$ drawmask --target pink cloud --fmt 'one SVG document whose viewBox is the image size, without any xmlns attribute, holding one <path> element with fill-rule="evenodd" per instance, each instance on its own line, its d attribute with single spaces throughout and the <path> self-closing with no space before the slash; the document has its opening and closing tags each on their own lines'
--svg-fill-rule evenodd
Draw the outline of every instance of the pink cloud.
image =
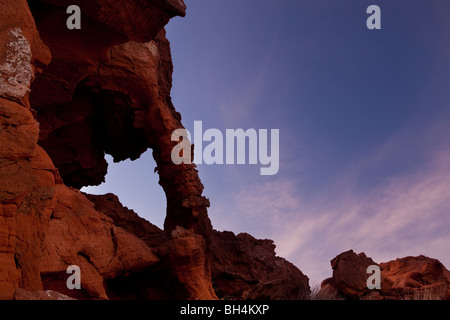
<svg viewBox="0 0 450 320">
<path fill-rule="evenodd" d="M 364 191 L 356 187 L 363 172 L 383 163 L 402 151 L 406 139 L 412 138 L 405 131 L 399 132 L 371 153 L 371 157 L 359 160 L 358 165 L 343 173 L 312 199 L 305 198 L 300 191 L 304 187 L 292 178 L 279 178 L 270 182 L 242 187 L 234 194 L 233 204 L 240 219 L 258 225 L 265 237 L 274 239 L 277 246 L 277 254 L 288 259 L 295 264 L 316 283 L 331 275 L 330 260 L 343 251 L 350 249 L 360 252 L 364 251 L 376 261 L 381 262 L 404 256 L 424 254 L 440 260 L 450 268 L 450 234 L 444 231 L 442 226 L 450 227 L 450 216 L 448 211 L 450 207 L 450 143 L 446 135 L 447 127 L 438 122 L 421 132 L 415 132 L 415 140 L 423 144 L 424 160 L 416 165 L 414 169 L 391 175 L 374 186 Z"/>
</svg>

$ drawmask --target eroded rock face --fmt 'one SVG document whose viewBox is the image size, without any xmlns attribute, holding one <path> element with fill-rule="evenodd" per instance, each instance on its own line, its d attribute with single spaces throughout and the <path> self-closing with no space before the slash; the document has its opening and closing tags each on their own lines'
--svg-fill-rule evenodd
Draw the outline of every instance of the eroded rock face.
<svg viewBox="0 0 450 320">
<path fill-rule="evenodd" d="M 40 245 L 41 236 L 36 230 L 31 230 L 30 236 L 34 240 L 24 245 L 21 241 L 28 237 L 23 234 L 24 226 L 21 224 L 25 218 L 39 222 L 41 216 L 46 216 L 48 207 L 52 202 L 51 189 L 48 188 L 53 177 L 52 173 L 46 171 L 46 165 L 41 162 L 42 150 L 38 148 L 37 144 L 39 133 L 39 126 L 31 111 L 27 108 L 29 87 L 36 68 L 30 64 L 42 65 L 49 62 L 49 51 L 40 41 L 33 19 L 25 1 L 3 1 L 0 5 L 1 16 L 0 25 L 0 171 L 0 299 L 12 299 L 15 289 L 24 283 L 32 285 L 22 271 L 19 264 L 21 257 L 31 253 L 34 248 Z"/>
<path fill-rule="evenodd" d="M 17 27 L 9 30 L 8 35 L 10 40 L 7 45 L 6 60 L 0 67 L 0 91 L 3 96 L 19 101 L 24 98 L 24 96 L 30 92 L 30 86 L 33 75 L 33 71 L 31 63 L 31 48 L 26 38 L 23 36 L 21 28 Z"/>
<path fill-rule="evenodd" d="M 132 211 L 122 206 L 116 196 L 108 194 L 99 196 L 95 195 L 86 195 L 91 202 L 95 204 L 95 209 L 111 217 L 116 225 L 123 226 L 127 231 L 136 235 L 150 247 L 160 259 L 160 263 L 142 272 L 132 274 L 107 281 L 108 296 L 115 299 L 211 299 L 216 297 L 230 299 L 305 299 L 309 297 L 310 291 L 307 277 L 291 263 L 275 255 L 273 242 L 269 240 L 258 240 L 247 234 L 241 234 L 237 236 L 230 232 L 212 231 L 210 260 L 212 280 L 205 266 L 205 241 L 199 235 L 180 227 L 173 231 L 170 236 Z"/>
<path fill-rule="evenodd" d="M 55 34 L 53 27 L 61 13 L 60 2 L 55 6 L 38 3 L 32 6 L 42 38 L 52 52 L 52 62 L 36 80 L 32 88 L 31 103 L 38 112 L 37 117 L 41 127 L 39 142 L 49 154 L 58 169 L 65 184 L 76 188 L 103 183 L 107 170 L 107 164 L 104 158 L 105 153 L 112 155 L 115 161 L 138 158 L 147 148 L 152 148 L 162 186 L 167 196 L 167 213 L 165 228 L 169 233 L 178 226 L 190 229 L 204 237 L 208 244 L 211 230 L 211 224 L 207 215 L 208 200 L 202 196 L 203 188 L 194 165 L 175 166 L 170 157 L 172 148 L 175 144 L 170 138 L 172 131 L 182 127 L 180 115 L 174 109 L 170 97 L 172 66 L 169 44 L 162 26 L 174 15 L 184 15 L 184 4 L 180 1 L 138 1 L 125 8 L 117 8 L 118 2 L 105 1 L 95 8 L 87 7 L 87 2 L 80 1 L 79 5 L 87 16 L 80 33 L 74 33 L 63 28 Z M 146 24 L 134 17 L 146 17 Z M 131 40 L 148 42 L 139 43 Z M 57 2 L 45 1 L 52 4 Z"/>
<path fill-rule="evenodd" d="M 331 261 L 331 264 L 333 272 L 333 286 L 342 294 L 349 297 L 358 297 L 368 293 L 369 291 L 366 282 L 368 277 L 367 268 L 372 265 L 377 265 L 374 261 L 363 253 L 357 254 L 351 250 L 343 253 L 339 255 Z"/>
<path fill-rule="evenodd" d="M 108 299 L 104 286 L 105 280 L 144 270 L 159 263 L 159 259 L 144 241 L 117 225 L 106 215 L 95 210 L 91 202 L 81 193 L 64 185 L 63 180 L 76 187 L 101 182 L 106 172 L 105 152 L 113 154 L 116 159 L 136 158 L 149 147 L 154 148 L 158 163 L 164 171 L 167 151 L 173 143 L 164 135 L 183 125 L 170 100 L 171 75 L 172 69 L 169 44 L 161 30 L 171 17 L 184 14 L 185 7 L 182 1 L 136 1 L 132 3 L 113 1 L 70 1 L 83 9 L 83 31 L 70 33 L 61 23 L 65 23 L 67 6 L 61 1 L 29 1 L 31 12 L 26 1 L 10 1 L 0 3 L 0 206 L 0 298 L 12 299 L 17 287 L 32 292 L 40 292 L 44 289 L 63 288 L 59 283 L 67 267 L 72 264 L 79 265 L 83 271 L 83 291 L 80 298 Z M 182 211 L 187 215 L 178 219 L 168 219 L 168 235 L 163 233 L 162 237 L 173 237 L 166 242 L 192 243 L 178 253 L 188 259 L 195 257 L 192 251 L 198 251 L 198 262 L 204 271 L 201 275 L 204 283 L 209 283 L 210 276 L 205 253 L 208 233 L 211 227 L 206 212 L 207 201 L 201 195 L 203 189 L 194 166 L 178 169 L 179 179 L 169 181 L 173 176 L 162 174 L 162 185 L 169 190 L 168 200 L 172 201 L 169 218 Z M 198 232 L 188 231 L 182 236 L 169 232 L 177 229 L 178 224 Z M 175 187 L 180 184 L 195 187 L 182 190 Z M 113 78 L 117 83 L 107 81 L 103 77 Z M 162 246 L 159 251 L 172 251 Z M 32 94 L 30 110 L 29 94 L 31 90 Z M 187 289 L 195 293 L 195 288 Z"/>
<path fill-rule="evenodd" d="M 186 14 L 183 0 L 145 0 L 127 1 L 105 0 L 2 0 L 0 4 L 0 299 L 184 299 L 306 299 L 310 292 L 307 277 L 286 260 L 276 257 L 272 240 L 256 240 L 249 235 L 213 231 L 207 212 L 209 201 L 202 194 L 204 189 L 194 165 L 173 165 L 170 152 L 176 143 L 171 140 L 172 131 L 182 128 L 181 117 L 171 102 L 172 64 L 169 43 L 165 36 L 164 26 L 173 16 Z M 379 264 L 382 271 L 382 289 L 368 292 L 366 267 L 376 263 L 364 255 L 348 251 L 332 260 L 333 277 L 324 281 L 318 296 L 354 299 L 450 299 L 450 273 L 439 261 L 424 257 L 409 257 Z M 115 161 L 137 158 L 150 147 L 153 151 L 161 184 L 166 194 L 168 209 L 163 231 L 122 206 L 115 195 L 94 196 L 81 193 L 78 188 L 103 182 L 107 169 L 105 153 L 112 155 Z M 82 8 L 82 29 L 69 31 L 65 26 L 66 7 L 73 4 Z M 66 268 L 71 265 L 79 266 L 82 273 L 82 290 L 68 290 Z"/>
<path fill-rule="evenodd" d="M 416 257 L 407 257 L 398 259 L 384 263 L 379 263 L 382 270 L 382 277 L 386 280 L 382 282 L 382 291 L 386 292 L 385 296 L 401 297 L 407 299 L 424 299 L 437 300 L 450 299 L 450 273 L 443 265 L 440 261 L 423 256 Z"/>
<path fill-rule="evenodd" d="M 42 4 L 38 1 L 33 3 L 32 8 L 41 36 L 52 52 L 52 62 L 36 80 L 32 86 L 31 103 L 38 112 L 37 117 L 41 127 L 39 143 L 49 154 L 58 169 L 65 184 L 76 188 L 103 183 L 107 170 L 107 164 L 104 158 L 105 153 L 112 155 L 115 161 L 138 158 L 147 148 L 152 148 L 162 186 L 167 196 L 167 215 L 164 228 L 169 232 L 178 225 L 203 235 L 208 243 L 212 227 L 207 214 L 208 200 L 202 196 L 203 186 L 194 165 L 174 165 L 171 160 L 171 151 L 176 142 L 170 141 L 173 130 L 183 128 L 180 115 L 173 106 L 170 96 L 173 69 L 169 45 L 162 27 L 173 15 L 184 15 L 184 4 L 180 1 L 137 1 L 121 10 L 110 11 L 121 2 L 113 1 L 101 1 L 105 10 L 89 7 L 86 1 L 78 1 L 87 16 L 81 30 L 70 31 L 63 27 L 55 32 L 54 27 L 62 13 L 63 7 Z M 137 17 L 146 17 L 147 25 L 130 16 Z"/>
<path fill-rule="evenodd" d="M 437 260 L 423 256 L 402 258 L 384 263 L 377 264 L 363 253 L 357 254 L 351 250 L 339 255 L 331 261 L 333 272 L 333 277 L 325 280 L 322 284 L 321 289 L 317 295 L 316 299 L 359 299 L 382 300 L 439 300 L 450 299 L 450 272 Z M 381 289 L 377 290 L 368 290 L 366 282 L 369 276 L 366 272 L 369 265 L 378 265 L 381 270 Z"/>
<path fill-rule="evenodd" d="M 185 6 L 182 0 L 93 1 L 83 0 L 5 0 L 0 3 L 0 299 L 158 299 L 217 299 L 217 294 L 238 299 L 295 299 L 304 298 L 309 292 L 308 279 L 290 263 L 275 256 L 273 242 L 256 240 L 249 236 L 214 232 L 207 214 L 208 200 L 202 195 L 203 189 L 195 165 L 173 165 L 170 152 L 177 142 L 170 141 L 172 132 L 182 127 L 181 118 L 171 102 L 172 66 L 170 47 L 163 28 L 172 16 L 185 15 Z M 106 153 L 112 155 L 115 161 L 137 158 L 150 147 L 153 151 L 161 184 L 167 197 L 167 214 L 163 231 L 122 206 L 115 195 L 96 196 L 83 194 L 78 189 L 84 186 L 102 183 L 107 172 Z M 66 7 L 75 4 L 82 9 L 82 30 L 69 30 L 65 27 Z M 73 264 L 81 268 L 81 290 L 68 290 L 66 269 Z M 229 275 L 224 267 L 236 268 Z M 214 275 L 215 291 L 211 271 Z"/>
<path fill-rule="evenodd" d="M 83 271 L 83 288 L 91 297 L 107 299 L 103 284 L 104 279 L 114 278 L 119 275 L 142 270 L 157 263 L 159 259 L 144 242 L 120 227 L 116 226 L 110 218 L 96 211 L 91 203 L 78 191 L 62 185 L 57 185 L 55 195 L 58 200 L 47 229 L 41 261 L 39 268 L 42 275 L 55 274 L 66 271 L 68 265 L 78 265 Z"/>
<path fill-rule="evenodd" d="M 109 216 L 117 226 L 120 226 L 146 243 L 159 258 L 159 263 L 150 268 L 127 276 L 118 277 L 107 282 L 108 295 L 113 299 L 198 299 L 205 300 L 217 298 L 212 287 L 205 239 L 200 235 L 179 226 L 169 234 L 166 233 L 146 220 L 141 218 L 133 211 L 123 207 L 115 195 L 108 194 L 106 195 L 86 195 L 95 205 L 95 209 Z"/>
<path fill-rule="evenodd" d="M 220 232 L 214 231 L 212 239 L 212 278 L 218 296 L 227 299 L 250 299 L 255 300 L 259 299 L 282 300 L 301 300 L 309 298 L 310 293 L 309 280 L 298 268 L 284 259 L 275 255 L 275 246 L 271 240 L 258 240 L 247 234 L 243 233 L 235 235 L 231 232 Z"/>
</svg>

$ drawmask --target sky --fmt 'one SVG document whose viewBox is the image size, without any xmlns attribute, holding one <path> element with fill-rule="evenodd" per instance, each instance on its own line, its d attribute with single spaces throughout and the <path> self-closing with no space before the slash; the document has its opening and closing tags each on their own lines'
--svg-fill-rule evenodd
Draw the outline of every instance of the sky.
<svg viewBox="0 0 450 320">
<path fill-rule="evenodd" d="M 274 240 L 277 254 L 293 263 L 310 278 L 310 285 L 316 285 L 332 274 L 330 260 L 343 251 L 364 252 L 376 262 L 383 262 L 406 256 L 424 255 L 438 259 L 450 269 L 450 19 L 450 2 L 446 0 L 357 0 L 244 0 L 186 0 L 187 16 L 172 19 L 166 28 L 171 45 L 174 68 L 172 96 L 175 107 L 183 115 L 183 125 L 193 133 L 194 121 L 202 121 L 204 129 L 280 129 L 280 168 L 275 176 L 260 176 L 260 165 L 198 165 L 199 173 L 205 188 L 204 195 L 210 199 L 209 215 L 215 229 L 249 233 L 257 238 Z M 112 192 L 118 195 L 122 203 L 161 228 L 165 215 L 165 196 L 158 184 L 151 152 L 146 152 L 139 160 L 114 164 L 108 155 L 109 171 L 104 185 L 82 189 L 87 192 L 99 194 Z M 374 4 L 381 8 L 381 30 L 370 30 L 366 27 L 367 7 Z"/>
</svg>

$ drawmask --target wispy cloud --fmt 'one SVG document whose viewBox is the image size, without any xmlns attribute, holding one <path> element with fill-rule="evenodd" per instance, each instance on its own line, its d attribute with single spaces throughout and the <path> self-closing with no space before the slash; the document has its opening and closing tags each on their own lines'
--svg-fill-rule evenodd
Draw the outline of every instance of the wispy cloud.
<svg viewBox="0 0 450 320">
<path fill-rule="evenodd" d="M 222 97 L 219 101 L 218 108 L 223 124 L 227 128 L 233 128 L 242 123 L 248 123 L 249 118 L 253 116 L 257 112 L 258 100 L 262 96 L 262 92 L 266 85 L 268 69 L 271 61 L 271 53 L 268 52 L 265 59 L 255 74 L 249 78 L 253 79 L 245 84 L 246 85 L 239 89 L 236 89 L 231 96 Z"/>
<path fill-rule="evenodd" d="M 450 224 L 450 139 L 446 137 L 447 128 L 436 121 L 434 125 L 414 134 L 422 138 L 413 140 L 423 144 L 422 151 L 427 153 L 425 157 L 411 169 L 391 174 L 385 179 L 369 188 L 358 188 L 358 182 L 365 171 L 383 164 L 396 154 L 401 153 L 410 137 L 401 131 L 371 153 L 371 157 L 360 159 L 358 164 L 338 177 L 312 198 L 306 198 L 301 191 L 304 187 L 292 177 L 281 177 L 270 182 L 248 185 L 236 191 L 233 196 L 234 210 L 245 220 L 259 225 L 259 230 L 274 240 L 277 247 L 277 254 L 287 258 L 296 265 L 316 283 L 331 274 L 329 261 L 344 250 L 364 251 L 376 261 L 381 262 L 403 256 L 424 254 L 439 259 L 449 267 L 450 263 L 450 235 L 448 231 Z"/>
</svg>

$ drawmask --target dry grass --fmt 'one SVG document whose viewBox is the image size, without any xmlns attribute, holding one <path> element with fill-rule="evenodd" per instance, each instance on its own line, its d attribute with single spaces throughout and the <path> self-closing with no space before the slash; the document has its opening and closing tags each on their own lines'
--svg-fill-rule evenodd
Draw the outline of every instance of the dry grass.
<svg viewBox="0 0 450 320">
<path fill-rule="evenodd" d="M 321 288 L 320 284 L 316 284 L 311 287 L 310 300 L 318 300 L 316 299 L 318 292 L 319 292 Z"/>
<path fill-rule="evenodd" d="M 321 285 L 319 284 L 314 284 L 311 288 L 310 300 L 343 300 L 343 299 L 336 290 L 331 288 L 331 286 L 328 287 L 327 290 L 320 291 L 321 289 Z"/>
<path fill-rule="evenodd" d="M 393 295 L 392 298 L 396 300 L 400 298 L 404 300 L 446 300 L 447 292 L 447 286 L 426 286 L 420 289 L 415 289 L 413 292 L 410 287 L 409 290 L 404 289 L 404 291 Z M 311 288 L 310 300 L 344 300 L 340 294 L 330 286 L 326 290 L 320 291 L 322 287 L 318 284 L 314 284 Z M 359 300 L 370 300 L 389 299 L 385 296 L 378 296 L 370 294 L 360 297 Z"/>
<path fill-rule="evenodd" d="M 438 286 L 436 287 L 428 286 L 423 289 L 418 290 L 411 296 L 411 300 L 445 300 L 446 296 L 447 290 L 446 286 Z"/>
</svg>

